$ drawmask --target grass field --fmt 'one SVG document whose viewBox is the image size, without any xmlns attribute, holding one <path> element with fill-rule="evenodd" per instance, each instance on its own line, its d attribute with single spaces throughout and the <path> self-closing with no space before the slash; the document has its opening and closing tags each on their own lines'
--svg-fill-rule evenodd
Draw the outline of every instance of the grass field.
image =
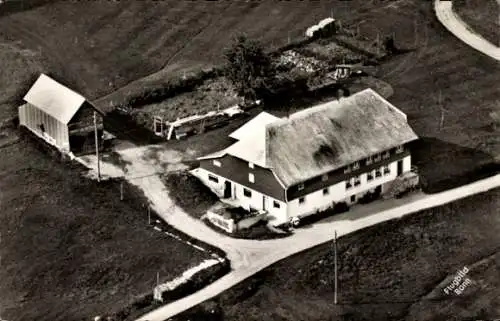
<svg viewBox="0 0 500 321">
<path fill-rule="evenodd" d="M 477 0 L 471 1 L 463 0 L 454 2 L 454 9 L 458 16 L 463 20 L 476 32 L 496 46 L 500 46 L 500 6 L 496 0 Z"/>
<path fill-rule="evenodd" d="M 498 255 L 500 247 L 500 188 L 442 206 L 368 228 L 338 239 L 339 281 L 339 304 L 334 306 L 334 263 L 331 243 L 324 244 L 281 261 L 208 302 L 192 309 L 174 320 L 229 320 L 233 321 L 318 320 L 409 320 L 428 321 L 494 319 L 500 312 L 500 284 L 498 278 Z M 459 295 L 447 295 L 442 291 L 465 265 L 469 270 L 468 276 L 473 282 Z M 203 313 L 207 306 L 214 308 L 218 313 Z"/>
<path fill-rule="evenodd" d="M 40 52 L 47 61 L 42 65 L 58 79 L 92 99 L 107 94 L 137 79 L 161 71 L 144 82 L 129 87 L 126 92 L 144 88 L 147 82 L 160 83 L 169 77 L 178 76 L 181 70 L 195 70 L 221 62 L 222 51 L 236 34 L 244 32 L 253 38 L 258 38 L 270 46 L 286 45 L 289 34 L 291 39 L 302 37 L 307 27 L 330 15 L 333 4 L 337 1 L 298 1 L 290 2 L 264 1 L 260 2 L 242 1 L 195 2 L 170 0 L 162 1 L 143 1 L 127 0 L 118 2 L 99 0 L 91 3 L 79 1 L 57 1 L 28 10 L 13 13 L 0 18 L 0 42 L 20 41 L 23 48 Z"/>
<path fill-rule="evenodd" d="M 378 32 L 382 35 L 394 32 L 396 46 L 403 48 L 416 48 L 412 52 L 392 58 L 381 65 L 377 76 L 390 84 L 395 90 L 389 101 L 406 113 L 410 124 L 422 139 L 421 144 L 417 145 L 413 154 L 415 162 L 431 184 L 448 179 L 452 181 L 458 176 L 489 163 L 498 163 L 500 152 L 500 127 L 495 125 L 490 113 L 500 111 L 498 100 L 500 96 L 500 87 L 492 85 L 500 81 L 500 67 L 497 62 L 477 52 L 459 41 L 438 22 L 434 15 L 431 1 L 403 0 L 362 13 L 354 11 L 350 18 L 354 21 L 364 21 L 359 30 L 370 39 Z M 441 127 L 441 107 L 443 108 L 444 120 Z"/>
<path fill-rule="evenodd" d="M 197 265 L 209 255 L 155 230 L 147 224 L 147 215 L 135 190 L 125 185 L 124 191 L 125 199 L 120 202 L 120 185 L 115 182 L 98 183 L 81 177 L 79 167 L 62 164 L 34 147 L 33 142 L 24 140 L 18 143 L 1 149 L 2 157 L 0 164 L 0 255 L 1 259 L 0 280 L 0 316 L 8 320 L 45 320 L 49 321 L 88 320 L 93 316 L 120 310 L 140 296 L 150 293 L 156 283 L 156 273 L 160 274 L 161 282 L 171 280 L 190 267 Z"/>
<path fill-rule="evenodd" d="M 431 178 L 437 173 L 442 178 L 452 178 L 482 164 L 494 162 L 499 156 L 500 126 L 493 126 L 492 112 L 499 112 L 498 100 L 500 89 L 492 85 L 500 80 L 500 67 L 496 62 L 466 46 L 442 27 L 434 16 L 431 1 L 404 0 L 392 1 L 373 0 L 333 1 L 194 2 L 174 1 L 149 2 L 129 1 L 112 2 L 101 0 L 89 4 L 76 1 L 62 1 L 0 17 L 0 39 L 11 45 L 15 40 L 20 49 L 40 53 L 41 68 L 49 71 L 62 81 L 92 98 L 98 97 L 141 77 L 132 87 L 124 87 L 117 94 L 100 101 L 105 104 L 111 100 L 119 100 L 134 90 L 157 85 L 170 77 L 178 77 L 180 71 L 212 66 L 221 62 L 223 49 L 229 45 L 233 35 L 243 31 L 253 38 L 260 39 L 269 47 L 286 44 L 289 32 L 292 40 L 303 36 L 303 32 L 308 25 L 332 13 L 342 21 L 344 27 L 359 31 L 360 35 L 368 41 L 394 34 L 397 47 L 416 50 L 392 58 L 383 63 L 377 76 L 391 85 L 395 91 L 390 101 L 408 114 L 410 123 L 426 142 L 416 154 L 415 160 Z M 28 69 L 25 76 L 20 70 L 19 78 L 31 79 L 33 72 Z M 185 110 L 181 96 L 173 107 Z M 441 106 L 446 109 L 441 127 Z M 147 108 L 158 108 L 154 105 Z"/>
<path fill-rule="evenodd" d="M 35 75 L 46 71 L 44 67 L 42 58 L 38 52 L 22 48 L 19 43 L 0 43 L 0 63 L 2 67 L 2 72 L 0 75 L 0 86 L 1 90 L 0 101 L 0 119 L 4 120 L 11 118 L 16 114 L 13 108 L 22 97 L 36 79 Z"/>
<path fill-rule="evenodd" d="M 428 191 L 434 192 L 459 185 L 485 173 L 497 171 L 500 158 L 500 127 L 491 115 L 500 113 L 498 102 L 500 95 L 500 87 L 493 85 L 500 81 L 500 66 L 493 60 L 477 52 L 457 39 L 440 24 L 435 17 L 431 1 L 401 0 L 397 1 L 356 1 L 344 2 L 344 7 L 352 10 L 341 10 L 337 5 L 335 15 L 341 20 L 346 28 L 358 30 L 361 38 L 369 39 L 383 38 L 390 35 L 394 36 L 396 47 L 410 51 L 396 56 L 382 62 L 378 69 L 377 78 L 387 83 L 392 87 L 390 101 L 408 115 L 409 123 L 422 139 L 413 150 L 414 162 L 420 169 L 430 187 Z M 168 106 L 170 100 L 176 109 L 183 101 L 180 111 L 203 97 L 204 93 L 188 93 L 166 101 L 159 105 Z M 216 134 L 206 133 L 206 139 L 195 138 L 210 143 Z M 204 106 L 210 102 L 204 98 L 199 102 Z M 490 169 L 482 171 L 483 166 L 494 164 Z M 156 108 L 157 104 L 147 108 Z"/>
</svg>

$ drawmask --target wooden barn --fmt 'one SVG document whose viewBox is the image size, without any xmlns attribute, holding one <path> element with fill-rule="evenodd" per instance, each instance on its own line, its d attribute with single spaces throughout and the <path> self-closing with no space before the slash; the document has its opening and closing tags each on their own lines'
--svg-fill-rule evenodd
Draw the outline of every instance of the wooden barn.
<svg viewBox="0 0 500 321">
<path fill-rule="evenodd" d="M 19 123 L 28 129 L 36 135 L 65 153 L 71 153 L 75 155 L 80 155 L 95 152 L 95 127 L 97 127 L 99 146 L 102 150 L 104 139 L 110 135 L 104 132 L 102 113 L 82 96 L 42 73 L 24 97 L 25 104 L 19 107 Z"/>
</svg>

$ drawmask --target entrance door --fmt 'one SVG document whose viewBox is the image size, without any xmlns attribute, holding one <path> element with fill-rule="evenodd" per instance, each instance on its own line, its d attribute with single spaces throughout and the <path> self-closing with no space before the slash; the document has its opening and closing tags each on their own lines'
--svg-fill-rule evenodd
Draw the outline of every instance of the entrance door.
<svg viewBox="0 0 500 321">
<path fill-rule="evenodd" d="M 263 196 L 263 200 L 262 207 L 263 210 L 267 210 L 266 205 L 267 201 L 266 203 L 266 196 Z"/>
<path fill-rule="evenodd" d="M 403 160 L 399 160 L 397 163 L 397 176 L 400 176 L 403 172 Z"/>
<path fill-rule="evenodd" d="M 224 192 L 224 198 L 231 198 L 232 196 L 232 189 L 231 182 L 229 181 L 225 181 Z"/>
</svg>

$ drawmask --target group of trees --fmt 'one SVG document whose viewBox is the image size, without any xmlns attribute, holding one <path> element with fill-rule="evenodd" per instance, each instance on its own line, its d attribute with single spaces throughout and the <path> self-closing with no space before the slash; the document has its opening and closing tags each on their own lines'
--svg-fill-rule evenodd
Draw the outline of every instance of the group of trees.
<svg viewBox="0 0 500 321">
<path fill-rule="evenodd" d="M 261 43 L 257 41 L 249 39 L 244 36 L 238 36 L 230 47 L 225 51 L 226 65 L 225 72 L 227 77 L 232 83 L 236 89 L 237 93 L 246 100 L 254 100 L 258 97 L 266 96 L 270 93 L 288 88 L 292 89 L 297 87 L 297 83 L 284 80 L 278 81 L 276 76 L 277 72 L 271 58 L 270 54 L 266 53 Z M 397 54 L 399 50 L 397 48 L 393 37 L 386 37 L 382 44 L 385 48 L 388 54 Z"/>
<path fill-rule="evenodd" d="M 264 51 L 263 46 L 257 41 L 249 39 L 244 36 L 238 36 L 232 46 L 225 51 L 226 64 L 226 76 L 232 83 L 236 89 L 237 93 L 246 100 L 255 100 L 258 96 L 258 92 L 268 89 L 272 86 L 272 81 L 275 75 L 275 69 L 270 55 Z"/>
</svg>

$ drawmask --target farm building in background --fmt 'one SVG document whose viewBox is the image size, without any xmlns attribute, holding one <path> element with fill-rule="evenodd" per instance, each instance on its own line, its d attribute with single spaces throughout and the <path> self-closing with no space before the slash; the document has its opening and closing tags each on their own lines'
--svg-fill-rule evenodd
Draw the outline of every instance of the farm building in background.
<svg viewBox="0 0 500 321">
<path fill-rule="evenodd" d="M 65 154 L 80 155 L 95 152 L 95 129 L 97 126 L 99 149 L 103 148 L 104 139 L 112 136 L 104 131 L 102 114 L 82 96 L 42 73 L 24 97 L 25 104 L 19 107 L 19 123 L 36 135 Z"/>
<path fill-rule="evenodd" d="M 234 206 L 240 206 L 248 210 L 265 210 L 272 225 L 278 225 L 334 207 L 339 203 L 349 206 L 364 198 L 388 194 L 412 173 L 411 158 L 408 144 L 418 138 L 407 122 L 406 115 L 373 90 L 366 89 L 351 96 L 309 108 L 282 119 L 263 112 L 230 135 L 236 142 L 224 150 L 199 158 L 201 166 L 191 172 L 223 200 Z"/>
</svg>

